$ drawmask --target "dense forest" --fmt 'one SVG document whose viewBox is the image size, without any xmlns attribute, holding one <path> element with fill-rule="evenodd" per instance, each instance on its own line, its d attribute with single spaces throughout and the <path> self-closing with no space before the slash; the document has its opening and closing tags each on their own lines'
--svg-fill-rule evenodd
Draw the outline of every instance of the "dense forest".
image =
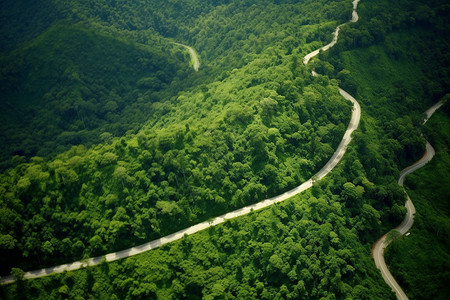
<svg viewBox="0 0 450 300">
<path fill-rule="evenodd" d="M 394 275 L 405 289 L 412 299 L 447 299 L 450 295 L 450 290 L 446 283 L 450 273 L 449 243 L 450 239 L 450 212 L 448 187 L 450 170 L 449 152 L 450 138 L 449 107 L 448 103 L 443 109 L 446 114 L 442 113 L 437 114 L 429 120 L 424 131 L 427 138 L 436 150 L 436 156 L 427 166 L 416 173 L 410 175 L 406 182 L 409 193 L 414 202 L 417 211 L 414 225 L 409 236 L 396 240 L 388 250 L 386 258 Z"/>
<path fill-rule="evenodd" d="M 284 38 L 241 68 L 219 73 L 220 81 L 200 84 L 171 98 L 153 99 L 153 91 L 146 88 L 137 94 L 137 102 L 146 103 L 151 112 L 144 115 L 145 110 L 137 108 L 137 114 L 118 93 L 87 99 L 98 103 L 99 109 L 77 92 L 85 88 L 76 84 L 76 101 L 64 100 L 66 107 L 49 102 L 50 107 L 63 113 L 61 117 L 62 125 L 72 127 L 66 114 L 85 131 L 98 134 L 103 143 L 88 149 L 81 138 L 77 140 L 81 143 L 49 160 L 36 156 L 25 162 L 26 157 L 16 155 L 12 160 L 17 166 L 5 172 L 1 179 L 7 209 L 2 220 L 3 231 L 11 237 L 14 245 L 3 258 L 5 271 L 12 266 L 29 267 L 31 263 L 49 265 L 55 263 L 104 253 L 108 250 L 121 249 L 170 233 L 185 226 L 286 190 L 307 179 L 327 161 L 340 141 L 350 116 L 350 104 L 339 95 L 336 81 L 313 78 L 301 63 L 301 54 L 281 54 Z M 121 133 L 113 128 L 120 124 L 107 122 L 119 114 L 120 104 L 135 117 L 150 118 L 135 135 L 132 131 L 120 138 L 114 135 Z M 105 112 L 106 123 L 96 131 L 96 109 L 100 113 L 113 106 L 118 112 Z M 76 139 L 81 133 L 64 131 L 60 135 L 69 143 Z M 155 80 L 144 78 L 137 82 L 155 89 Z M 113 82 L 105 82 L 106 93 L 119 77 L 107 75 Z M 274 12 L 261 5 L 259 11 L 270 16 Z M 51 27 L 38 41 L 60 28 Z M 92 122 L 92 132 L 83 128 L 85 122 Z M 44 124 L 55 127 L 55 117 L 50 115 L 53 122 Z M 103 61 L 98 60 L 85 67 L 96 66 Z M 171 73 L 155 69 L 157 74 Z M 126 77 L 119 67 L 116 72 Z M 52 100 L 51 96 L 36 100 Z M 210 76 L 205 72 L 198 77 Z M 68 87 L 58 84 L 54 88 Z M 37 114 L 41 122 L 43 114 Z M 105 126 L 110 130 L 102 132 Z"/>
<path fill-rule="evenodd" d="M 339 95 L 338 84 L 357 98 L 363 109 L 361 124 L 341 163 L 324 179 L 315 184 L 311 190 L 281 204 L 238 218 L 145 254 L 96 267 L 0 287 L 4 298 L 109 298 L 212 299 L 219 298 L 272 299 L 389 299 L 395 296 L 385 284 L 370 257 L 370 246 L 380 235 L 400 223 L 404 215 L 404 193 L 395 181 L 400 170 L 423 155 L 425 139 L 421 136 L 422 111 L 448 93 L 448 5 L 442 0 L 361 1 L 358 8 L 359 22 L 343 26 L 337 44 L 304 67 L 303 56 L 329 42 L 335 27 L 351 18 L 351 0 L 177 1 L 61 1 L 41 0 L 25 8 L 25 1 L 2 2 L 0 37 L 3 43 L 0 56 L 1 129 L 0 220 L 0 260 L 2 276 L 11 273 L 18 279 L 28 270 L 103 254 L 137 245 L 228 211 L 286 191 L 308 179 L 327 162 L 341 140 L 350 117 L 351 104 Z M 432 281 L 441 290 L 413 290 L 423 278 L 403 267 L 412 257 L 396 262 L 405 247 L 421 250 L 420 242 L 397 241 L 388 252 L 388 259 L 401 281 L 417 299 L 449 294 L 444 282 L 449 271 L 447 263 Z M 190 67 L 188 53 L 172 41 L 182 42 L 197 49 L 202 63 L 198 73 Z M 449 229 L 443 225 L 436 259 L 445 263 Z M 443 150 L 436 164 L 445 165 L 449 152 L 435 131 L 424 129 Z M 448 193 L 445 176 L 441 176 L 442 220 L 446 220 Z M 420 219 L 416 235 L 430 236 L 430 224 Z M 435 219 L 427 197 L 422 196 L 424 218 Z M 439 115 L 440 124 L 448 124 L 448 115 Z M 408 185 L 418 186 L 420 179 L 412 178 Z M 311 67 L 322 75 L 311 77 Z"/>
<path fill-rule="evenodd" d="M 1 150 L 2 166 L 12 166 L 8 159 L 13 155 L 28 157 L 36 156 L 49 157 L 68 150 L 74 145 L 83 145 L 87 147 L 93 144 L 102 142 L 108 136 L 122 136 L 129 130 L 138 130 L 150 115 L 151 105 L 162 97 L 173 95 L 179 88 L 177 84 L 181 77 L 186 76 L 187 68 L 184 56 L 173 51 L 173 57 L 163 54 L 163 49 L 158 49 L 114 38 L 105 34 L 95 32 L 82 25 L 73 25 L 59 23 L 22 48 L 1 58 L 1 92 L 4 98 L 1 124 L 4 134 L 1 138 Z M 146 97 L 139 95 L 145 93 Z"/>
</svg>

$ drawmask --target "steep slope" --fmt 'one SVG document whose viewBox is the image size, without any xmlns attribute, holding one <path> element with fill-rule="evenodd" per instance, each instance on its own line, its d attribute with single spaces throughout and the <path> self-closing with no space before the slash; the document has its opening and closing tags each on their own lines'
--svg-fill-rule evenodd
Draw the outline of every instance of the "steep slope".
<svg viewBox="0 0 450 300">
<path fill-rule="evenodd" d="M 363 111 L 367 111 L 367 115 L 363 118 L 361 127 L 366 136 L 378 136 L 371 139 L 360 137 L 355 138 L 361 158 L 361 163 L 374 174 L 378 174 L 378 180 L 373 181 L 380 186 L 386 186 L 389 178 L 380 176 L 394 174 L 421 157 L 424 150 L 424 143 L 421 134 L 421 125 L 424 117 L 421 111 L 448 93 L 450 84 L 447 49 L 449 45 L 447 37 L 450 29 L 446 23 L 449 7 L 445 1 L 398 1 L 394 4 L 388 1 L 364 2 L 360 10 L 362 17 L 361 23 L 352 28 L 344 28 L 342 43 L 323 55 L 331 64 L 322 63 L 318 64 L 319 71 L 337 76 L 345 87 L 352 91 L 361 99 Z M 432 224 L 437 224 L 434 215 L 442 217 L 442 224 L 445 224 L 445 212 L 430 206 L 429 195 L 412 193 L 410 195 L 414 203 L 418 202 L 416 209 L 418 220 L 410 235 L 395 243 L 387 253 L 386 259 L 394 276 L 405 291 L 408 297 L 421 299 L 440 298 L 445 299 L 448 294 L 444 279 L 448 272 L 447 256 L 445 252 L 448 246 L 445 241 L 437 238 Z M 419 171 L 424 181 L 430 183 L 436 180 L 432 193 L 439 192 L 439 199 L 446 199 L 449 192 L 446 175 L 436 175 L 441 172 L 437 164 L 442 164 L 442 169 L 446 169 L 446 154 L 442 153 L 439 163 L 433 160 L 431 164 L 435 170 L 431 178 Z M 390 216 L 384 215 L 390 210 L 382 209 L 383 202 L 374 202 L 373 206 L 381 212 L 384 224 L 393 224 L 386 227 L 386 231 L 399 224 L 402 219 L 399 207 L 395 204 Z M 444 237 L 448 234 L 448 227 L 439 227 Z M 440 129 L 444 129 L 446 125 L 436 126 L 433 135 Z M 446 124 L 446 120 L 441 120 L 442 124 Z M 419 176 L 413 173 L 412 178 Z"/>
<path fill-rule="evenodd" d="M 393 242 L 386 252 L 386 259 L 393 274 L 404 288 L 411 299 L 445 299 L 449 297 L 450 291 L 447 282 L 450 270 L 448 250 L 450 248 L 449 241 L 450 229 L 449 225 L 450 212 L 448 198 L 449 168 L 450 168 L 448 148 L 449 142 L 449 119 L 447 114 L 437 112 L 430 120 L 425 129 L 425 133 L 435 146 L 436 156 L 427 166 L 408 177 L 406 181 L 408 192 L 413 200 L 416 207 L 415 225 L 411 230 L 411 234 Z M 446 109 L 448 113 L 448 103 Z"/>
<path fill-rule="evenodd" d="M 182 238 L 188 234 L 193 234 L 225 222 L 225 221 L 249 214 L 255 210 L 259 210 L 286 200 L 303 192 L 309 189 L 314 185 L 315 181 L 320 180 L 330 173 L 341 160 L 351 140 L 351 135 L 358 127 L 361 115 L 361 110 L 358 102 L 353 97 L 339 87 L 340 94 L 346 99 L 352 102 L 353 109 L 350 121 L 346 131 L 337 149 L 329 160 L 312 178 L 291 190 L 279 195 L 266 199 L 260 201 L 256 203 L 194 225 L 158 239 L 125 250 L 110 253 L 100 257 L 87 258 L 81 261 L 77 261 L 66 264 L 26 272 L 23 278 L 30 279 L 38 278 L 64 272 L 77 270 L 86 266 L 94 266 L 104 262 L 107 263 L 137 255 L 155 249 Z M 188 49 L 194 62 L 194 69 L 198 72 L 198 59 L 195 50 L 191 47 L 178 43 L 174 43 Z M 338 38 L 339 28 L 347 24 L 341 24 L 336 29 L 333 40 L 330 44 L 323 46 L 320 50 L 328 49 L 334 45 Z M 358 0 L 354 0 L 353 15 L 351 22 L 356 22 L 358 19 L 357 8 Z M 310 59 L 318 54 L 319 50 L 315 50 L 310 54 L 306 55 L 303 61 L 306 66 Z M 6 284 L 14 282 L 15 278 L 11 275 L 1 279 L 1 284 Z M 312 76 L 319 76 L 316 72 L 312 70 Z M 8 239 L 13 239 L 9 234 Z"/>
<path fill-rule="evenodd" d="M 188 64 L 183 55 L 179 56 L 175 55 L 176 48 L 164 54 L 162 48 L 172 49 L 170 45 L 160 45 L 145 46 L 115 38 L 109 35 L 96 33 L 81 25 L 76 26 L 61 23 L 52 27 L 32 42 L 22 48 L 0 57 L 1 64 L 0 75 L 0 92 L 2 97 L 0 119 L 0 127 L 3 134 L 0 138 L 0 157 L 3 167 L 10 166 L 9 159 L 12 155 L 49 157 L 69 148 L 73 145 L 82 144 L 86 146 L 101 142 L 100 135 L 105 132 L 119 137 L 129 130 L 133 130 L 151 118 L 151 103 L 158 101 L 163 95 L 167 97 L 176 92 L 176 86 L 166 92 L 174 79 L 188 70 Z"/>
<path fill-rule="evenodd" d="M 335 77 L 364 101 L 361 130 L 357 132 L 342 161 L 325 180 L 321 180 L 306 194 L 280 205 L 219 226 L 134 258 L 29 282 L 20 282 L 1 290 L 6 298 L 35 296 L 44 299 L 73 295 L 88 298 L 212 298 L 216 297 L 256 299 L 299 298 L 368 298 L 389 299 L 394 297 L 370 259 L 370 245 L 381 232 L 403 218 L 404 195 L 395 180 L 399 170 L 422 151 L 423 141 L 414 125 L 421 123 L 422 95 L 433 86 L 433 98 L 447 89 L 445 71 L 436 86 L 429 75 L 422 82 L 417 67 L 407 59 L 395 62 L 395 55 L 409 46 L 403 43 L 377 48 L 372 43 L 393 32 L 377 32 L 385 25 L 396 29 L 410 26 L 419 1 L 379 1 L 362 2 L 361 23 L 342 31 L 343 43 L 336 44 L 336 53 L 321 53 L 315 67 L 324 76 L 311 77 L 309 69 L 300 65 L 304 54 L 329 42 L 339 18 L 351 12 L 351 1 L 233 1 L 235 7 L 223 4 L 199 15 L 202 23 L 191 17 L 189 25 L 172 34 L 180 41 L 196 48 L 207 63 L 193 78 L 197 87 L 155 105 L 155 121 L 147 124 L 136 136 L 128 135 L 88 150 L 78 146 L 48 162 L 35 158 L 28 164 L 21 164 L 1 177 L 2 221 L 2 250 L 14 265 L 26 268 L 52 264 L 55 257 L 61 260 L 122 248 L 209 217 L 266 197 L 268 192 L 287 189 L 312 174 L 325 162 L 342 135 L 350 108 L 340 100 Z M 102 32 L 109 30 L 139 39 L 136 29 L 96 14 L 91 15 Z M 446 25 L 439 14 L 426 33 Z M 441 54 L 430 57 L 433 67 L 446 57 Z M 11 271 L 18 279 L 24 274 L 19 268 Z M 394 43 L 400 35 L 391 34 L 387 41 Z M 413 84 L 399 80 L 405 73 Z M 372 20 L 374 15 L 383 17 L 381 24 Z M 446 7 L 429 5 L 438 12 Z M 411 99 L 423 83 L 423 90 Z M 421 58 L 414 53 L 410 60 Z M 397 68 L 405 72 L 394 75 Z"/>
<path fill-rule="evenodd" d="M 38 36 L 53 25 L 57 21 L 63 18 L 65 10 L 63 6 L 59 7 L 55 7 L 53 0 L 37 0 L 32 2 L 25 0 L 4 0 L 0 2 L 0 53 L 5 53 L 15 49 L 21 45 L 30 41 Z"/>
<path fill-rule="evenodd" d="M 131 50 L 116 52 L 117 66 L 124 71 L 115 77 L 106 72 L 94 77 L 109 88 L 118 86 L 116 96 L 125 109 L 133 108 L 133 103 L 152 102 L 147 123 L 136 135 L 131 133 L 119 139 L 103 133 L 104 143 L 89 149 L 80 145 L 48 161 L 33 157 L 28 164 L 16 158 L 16 167 L 4 173 L 1 177 L 3 203 L 6 215 L 15 217 L 2 219 L 2 232 L 13 237 L 15 247 L 3 249 L 9 254 L 3 257 L 4 274 L 13 266 L 28 268 L 32 265 L 48 265 L 126 248 L 175 231 L 192 224 L 288 190 L 304 181 L 321 168 L 332 155 L 340 141 L 350 117 L 351 105 L 341 97 L 335 81 L 324 78 L 313 78 L 308 70 L 300 63 L 302 50 L 298 46 L 288 53 L 283 50 L 284 38 L 271 39 L 272 47 L 263 48 L 250 62 L 239 68 L 221 73 L 218 80 L 210 79 L 208 67 L 204 66 L 191 77 L 197 86 L 174 97 L 167 95 L 158 99 L 160 92 L 134 92 L 141 85 L 156 89 L 153 85 L 158 79 L 137 80 L 142 76 L 148 76 L 141 66 L 131 64 L 137 59 L 138 63 L 149 57 L 135 58 Z M 83 98 L 73 104 L 72 113 L 64 118 L 80 126 L 96 117 L 93 113 L 84 119 L 86 102 Z M 57 93 L 52 107 L 62 112 L 71 99 L 58 99 Z M 79 70 L 81 79 L 84 72 L 100 72 L 90 64 L 101 63 L 107 58 L 100 58 Z M 26 83 L 37 82 L 44 74 L 54 74 L 44 68 L 39 76 L 27 78 Z M 256 5 L 255 10 L 269 17 L 276 12 Z M 93 44 L 105 45 L 103 34 L 97 34 L 99 42 Z M 307 11 L 316 6 L 309 2 L 303 7 Z M 299 14 L 294 20 L 300 22 L 306 18 Z M 306 30 L 321 30 L 319 24 Z M 149 65 L 149 73 L 160 74 Z M 146 111 L 131 110 L 138 116 Z M 159 63 L 173 71 L 162 59 Z M 124 96 L 119 95 L 122 83 Z M 100 105 L 100 112 L 109 105 Z M 115 125 L 106 125 L 109 132 Z M 60 36 L 54 40 L 68 40 Z M 104 98 L 109 101 L 111 95 L 107 94 Z M 104 69 L 111 66 L 105 61 Z M 292 3 L 295 8 L 302 3 Z M 36 230 L 44 233 L 36 236 Z M 53 48 L 42 47 L 41 51 Z"/>
</svg>

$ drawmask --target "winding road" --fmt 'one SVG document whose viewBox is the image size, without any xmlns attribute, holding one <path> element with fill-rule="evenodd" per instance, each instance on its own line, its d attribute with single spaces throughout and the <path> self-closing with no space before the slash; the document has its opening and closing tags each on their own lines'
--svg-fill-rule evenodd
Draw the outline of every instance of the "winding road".
<svg viewBox="0 0 450 300">
<path fill-rule="evenodd" d="M 372 255 L 374 259 L 376 267 L 381 271 L 382 276 L 385 281 L 394 291 L 398 299 L 404 300 L 409 299 L 396 281 L 390 272 L 385 262 L 384 255 L 385 248 L 393 241 L 391 240 L 386 240 L 388 234 L 385 234 L 375 243 L 372 249 Z M 423 157 L 412 165 L 402 170 L 398 180 L 398 184 L 403 187 L 404 181 L 406 176 L 427 164 L 432 159 L 435 154 L 435 150 L 427 140 L 426 145 L 426 150 Z M 413 224 L 414 220 L 415 208 L 409 196 L 405 191 L 407 198 L 405 205 L 407 212 L 405 217 L 401 224 L 395 228 L 402 236 L 409 231 Z M 442 101 L 434 105 L 425 112 L 426 117 L 423 123 L 424 125 L 435 111 L 444 104 Z"/>
<path fill-rule="evenodd" d="M 139 254 L 162 246 L 166 244 L 180 239 L 187 234 L 190 235 L 216 225 L 223 223 L 227 220 L 248 214 L 252 211 L 259 210 L 290 198 L 312 187 L 315 181 L 319 180 L 326 176 L 339 162 L 342 158 L 351 139 L 352 132 L 358 128 L 361 114 L 361 109 L 359 104 L 350 94 L 339 88 L 339 93 L 346 99 L 352 102 L 354 106 L 349 124 L 340 144 L 331 158 L 312 178 L 293 189 L 277 196 L 263 200 L 259 202 L 236 210 L 217 217 L 211 220 L 202 222 L 174 233 L 141 245 L 124 250 L 104 255 L 57 266 L 31 271 L 25 272 L 24 279 L 32 279 L 47 276 L 53 274 L 76 270 L 84 267 L 97 265 L 106 262 L 111 262 Z M 194 68 L 197 72 L 199 66 L 199 62 L 194 49 L 188 46 L 178 43 L 174 43 L 188 49 L 194 61 Z M 335 32 L 331 43 L 321 48 L 322 50 L 326 50 L 333 46 L 337 41 L 339 32 L 339 28 L 347 23 L 338 26 Z M 356 10 L 359 0 L 354 0 L 353 5 L 352 22 L 356 22 L 358 18 Z M 5 276 L 0 279 L 0 284 L 8 284 L 15 281 L 12 276 Z M 310 59 L 319 53 L 319 49 L 305 56 L 304 63 L 306 66 Z M 314 70 L 312 75 L 317 76 Z"/>
<path fill-rule="evenodd" d="M 305 65 L 309 62 L 311 58 L 318 55 L 320 51 L 325 51 L 332 47 L 337 43 L 339 32 L 341 27 L 347 24 L 348 22 L 337 26 L 337 27 L 333 33 L 333 37 L 332 41 L 328 44 L 308 54 L 304 57 L 303 62 Z M 350 22 L 357 22 L 359 19 L 359 17 L 356 10 L 358 4 L 360 0 L 355 0 L 351 3 L 353 4 L 352 18 Z M 313 75 L 318 74 L 313 71 Z"/>
<path fill-rule="evenodd" d="M 195 48 L 190 47 L 190 46 L 175 42 L 173 42 L 173 44 L 184 47 L 184 48 L 188 49 L 190 55 L 193 62 L 193 67 L 195 71 L 198 71 L 200 64 L 197 53 L 196 52 L 194 49 Z"/>
</svg>

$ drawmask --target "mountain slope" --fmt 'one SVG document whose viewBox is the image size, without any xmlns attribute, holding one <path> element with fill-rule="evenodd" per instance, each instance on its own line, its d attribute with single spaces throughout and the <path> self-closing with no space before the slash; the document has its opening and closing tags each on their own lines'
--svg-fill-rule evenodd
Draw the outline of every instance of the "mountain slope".
<svg viewBox="0 0 450 300">
<path fill-rule="evenodd" d="M 99 135 L 106 131 L 117 137 L 147 121 L 151 116 L 150 104 L 160 99 L 159 93 L 163 93 L 170 85 L 174 78 L 187 71 L 188 65 L 183 55 L 177 57 L 175 48 L 164 55 L 162 48 L 173 49 L 168 45 L 160 45 L 144 46 L 104 34 L 95 33 L 84 26 L 58 23 L 26 46 L 0 57 L 2 67 L 0 73 L 2 104 L 0 127 L 4 134 L 0 137 L 2 166 L 8 166 L 8 158 L 15 155 L 50 157 L 74 145 L 84 144 L 86 146 L 101 142 Z M 139 103 L 138 98 L 144 95 L 153 95 L 151 103 Z M 174 86 L 166 95 L 177 91 Z"/>
</svg>

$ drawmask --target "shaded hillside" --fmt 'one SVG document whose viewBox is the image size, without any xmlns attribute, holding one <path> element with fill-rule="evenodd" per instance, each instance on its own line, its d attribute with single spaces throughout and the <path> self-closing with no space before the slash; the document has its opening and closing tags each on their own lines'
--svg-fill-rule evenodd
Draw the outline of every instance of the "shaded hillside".
<svg viewBox="0 0 450 300">
<path fill-rule="evenodd" d="M 184 56 L 175 55 L 175 49 L 167 54 L 163 53 L 163 46 L 167 51 L 172 47 L 159 45 L 145 46 L 91 31 L 80 25 L 59 24 L 50 29 L 26 46 L 0 58 L 2 67 L 0 71 L 0 93 L 2 94 L 0 126 L 3 133 L 0 138 L 2 166 L 8 166 L 8 160 L 13 154 L 30 157 L 36 155 L 48 157 L 68 149 L 70 146 L 82 144 L 87 146 L 103 141 L 98 137 L 106 131 L 114 136 L 121 136 L 128 130 L 134 130 L 151 118 L 151 104 L 174 93 L 176 88 L 166 92 L 174 78 L 188 71 L 188 64 Z M 139 100 L 144 94 L 148 95 L 145 100 Z"/>
<path fill-rule="evenodd" d="M 419 171 L 408 176 L 406 181 L 409 194 L 416 208 L 415 222 L 410 235 L 394 242 L 387 250 L 386 259 L 392 272 L 402 286 L 404 286 L 408 296 L 415 299 L 447 299 L 450 295 L 450 289 L 447 284 L 447 280 L 450 273 L 450 258 L 448 252 L 450 248 L 450 219 L 449 190 L 448 186 L 450 170 L 449 148 L 450 140 L 450 127 L 448 115 L 439 112 L 428 121 L 425 130 L 430 141 L 435 148 L 437 154 L 430 163 Z M 448 110 L 448 105 L 442 109 Z"/>
<path fill-rule="evenodd" d="M 338 85 L 351 92 L 362 105 L 362 120 L 340 164 L 307 192 L 283 203 L 230 221 L 145 254 L 96 267 L 18 283 L 2 288 L 4 298 L 56 298 L 60 297 L 194 299 L 202 298 L 289 299 L 389 299 L 395 296 L 383 281 L 370 256 L 370 246 L 382 234 L 403 220 L 405 195 L 396 182 L 399 170 L 422 154 L 424 141 L 420 129 L 423 108 L 449 90 L 446 70 L 446 43 L 445 1 L 403 0 L 395 2 L 381 0 L 361 2 L 360 23 L 343 25 L 337 45 L 304 67 L 302 60 L 305 54 L 329 42 L 337 25 L 351 17 L 351 1 L 212 1 L 203 6 L 199 0 L 165 1 L 158 15 L 154 7 L 159 2 L 146 1 L 108 1 L 70 1 L 78 20 L 91 25 L 100 37 L 107 33 L 137 41 L 159 40 L 159 34 L 166 34 L 197 49 L 202 61 L 200 71 L 174 82 L 189 82 L 189 88 L 151 104 L 152 117 L 139 130 L 117 137 L 103 135 L 104 141 L 92 147 L 75 146 L 51 159 L 33 158 L 27 163 L 16 158 L 14 167 L 0 175 L 2 274 L 13 273 L 17 279 L 27 270 L 105 253 L 139 244 L 225 212 L 285 191 L 307 179 L 329 159 L 341 138 L 349 119 L 351 107 L 338 93 Z M 423 10 L 436 17 L 431 21 L 417 13 Z M 155 93 L 143 94 L 142 99 L 151 100 Z M 311 76 L 311 67 L 323 75 Z M 428 47 L 433 55 L 422 52 Z M 181 52 L 172 55 L 182 59 Z"/>
</svg>

